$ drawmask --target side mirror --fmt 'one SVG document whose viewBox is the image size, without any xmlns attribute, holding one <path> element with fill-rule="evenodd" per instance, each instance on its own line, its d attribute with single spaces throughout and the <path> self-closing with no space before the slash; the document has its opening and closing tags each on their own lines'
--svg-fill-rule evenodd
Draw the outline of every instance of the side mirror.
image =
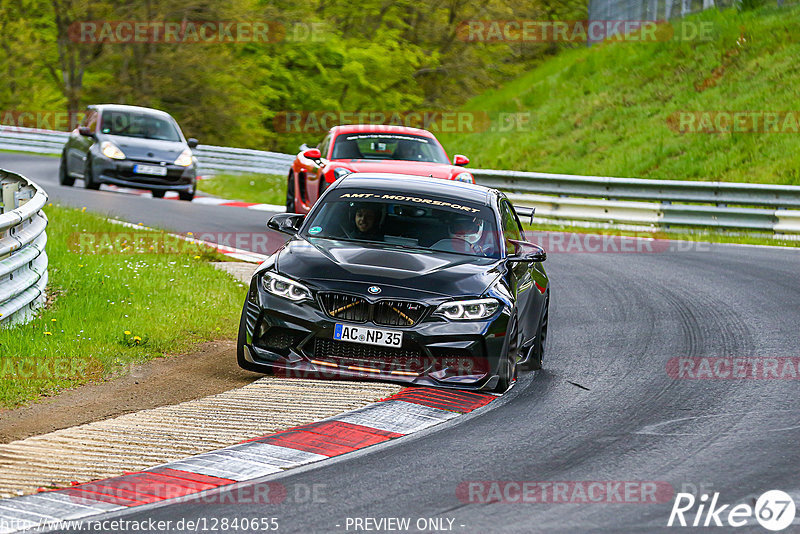
<svg viewBox="0 0 800 534">
<path fill-rule="evenodd" d="M 470 161 L 467 157 L 463 155 L 457 154 L 458 155 L 454 155 L 453 162 L 454 165 L 459 166 L 465 166 L 470 163 L 468 162 Z"/>
<path fill-rule="evenodd" d="M 267 223 L 267 227 L 274 230 L 291 235 L 295 235 L 304 221 L 305 215 L 292 213 L 283 213 L 272 216 Z"/>
<path fill-rule="evenodd" d="M 316 148 L 312 148 L 306 150 L 302 152 L 303 157 L 311 160 L 318 161 L 322 158 L 320 150 Z"/>
<path fill-rule="evenodd" d="M 547 257 L 546 251 L 539 245 L 525 241 L 510 240 L 516 245 L 517 249 L 515 253 L 507 257 L 507 262 L 519 262 L 536 263 L 545 261 Z"/>
<path fill-rule="evenodd" d="M 197 147 L 199 143 L 197 139 L 195 138 L 190 138 L 187 140 L 187 144 L 189 148 L 193 149 Z"/>
<path fill-rule="evenodd" d="M 94 137 L 94 134 L 89 127 L 85 126 L 79 126 L 78 128 L 78 132 L 81 136 L 90 137 Z"/>
</svg>

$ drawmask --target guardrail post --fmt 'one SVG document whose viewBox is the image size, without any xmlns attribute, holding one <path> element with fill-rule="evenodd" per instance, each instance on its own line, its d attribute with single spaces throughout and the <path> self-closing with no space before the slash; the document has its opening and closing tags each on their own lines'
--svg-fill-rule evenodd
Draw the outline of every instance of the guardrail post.
<svg viewBox="0 0 800 534">
<path fill-rule="evenodd" d="M 0 169 L 0 198 L 2 202 L 2 213 L 0 213 L 0 277 L 3 281 L 0 285 L 0 329 L 32 319 L 34 310 L 45 301 L 45 290 L 48 280 L 47 268 L 48 260 L 45 249 L 47 220 L 42 210 L 47 200 L 47 193 L 38 185 L 21 175 Z"/>
<path fill-rule="evenodd" d="M 16 194 L 19 189 L 19 182 L 2 182 L 2 193 L 3 209 L 2 213 L 12 211 L 18 207 L 18 204 L 16 200 Z"/>
</svg>

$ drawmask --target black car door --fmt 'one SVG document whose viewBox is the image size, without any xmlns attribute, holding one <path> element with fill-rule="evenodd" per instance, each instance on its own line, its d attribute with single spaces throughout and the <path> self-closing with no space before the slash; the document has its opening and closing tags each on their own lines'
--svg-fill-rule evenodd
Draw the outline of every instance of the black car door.
<svg viewBox="0 0 800 534">
<path fill-rule="evenodd" d="M 523 345 L 535 336 L 537 326 L 535 308 L 537 301 L 532 274 L 533 264 L 526 262 L 508 262 L 509 285 L 516 302 L 519 332 L 521 333 L 520 344 Z M 518 245 L 514 241 L 523 241 L 522 228 L 510 203 L 507 199 L 502 199 L 500 203 L 501 222 L 506 251 L 509 256 L 517 252 Z"/>
</svg>

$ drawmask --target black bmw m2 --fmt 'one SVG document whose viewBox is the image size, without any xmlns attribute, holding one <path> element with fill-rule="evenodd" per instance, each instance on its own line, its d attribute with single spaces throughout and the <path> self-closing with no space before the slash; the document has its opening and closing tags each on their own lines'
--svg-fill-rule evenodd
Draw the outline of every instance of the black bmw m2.
<svg viewBox="0 0 800 534">
<path fill-rule="evenodd" d="M 332 184 L 307 215 L 281 213 L 269 219 L 268 226 L 292 236 L 285 245 L 259 267 L 252 279 L 241 318 L 238 343 L 238 364 L 248 370 L 304 378 L 376 379 L 410 384 L 503 392 L 515 381 L 517 370 L 541 368 L 548 328 L 549 282 L 542 264 L 546 257 L 544 249 L 524 240 L 521 223 L 511 203 L 502 192 L 477 185 L 407 175 L 355 173 Z"/>
</svg>

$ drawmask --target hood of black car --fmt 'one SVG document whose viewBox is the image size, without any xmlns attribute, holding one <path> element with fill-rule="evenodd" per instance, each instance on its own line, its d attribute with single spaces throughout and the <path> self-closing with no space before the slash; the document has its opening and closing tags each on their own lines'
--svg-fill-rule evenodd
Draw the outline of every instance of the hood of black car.
<svg viewBox="0 0 800 534">
<path fill-rule="evenodd" d="M 336 286 L 335 282 L 373 284 L 379 287 L 386 286 L 404 288 L 433 296 L 479 296 L 499 277 L 501 261 L 494 259 L 434 251 L 405 249 L 388 245 L 360 243 L 317 238 L 302 239 L 294 238 L 288 242 L 278 255 L 276 265 L 277 271 L 299 281 L 314 281 L 328 287 Z"/>
</svg>

